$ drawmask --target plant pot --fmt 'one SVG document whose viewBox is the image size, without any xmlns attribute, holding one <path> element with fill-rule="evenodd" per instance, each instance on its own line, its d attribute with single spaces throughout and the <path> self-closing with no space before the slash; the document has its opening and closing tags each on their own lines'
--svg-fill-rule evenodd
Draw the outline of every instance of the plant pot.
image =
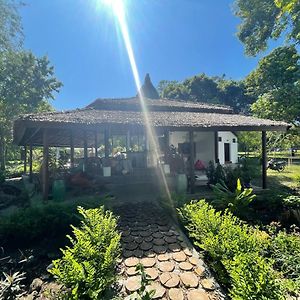
<svg viewBox="0 0 300 300">
<path fill-rule="evenodd" d="M 52 192 L 53 200 L 56 201 L 63 201 L 65 198 L 65 194 L 66 192 L 64 180 L 54 180 L 52 188 Z"/>
<path fill-rule="evenodd" d="M 176 189 L 178 193 L 185 193 L 187 191 L 188 183 L 187 177 L 186 174 L 178 174 L 177 176 Z"/>
<path fill-rule="evenodd" d="M 110 177 L 111 175 L 111 167 L 103 167 L 103 176 L 106 177 Z"/>
<path fill-rule="evenodd" d="M 170 175 L 170 165 L 168 164 L 163 164 L 163 168 L 164 174 L 168 175 L 169 173 Z"/>
</svg>

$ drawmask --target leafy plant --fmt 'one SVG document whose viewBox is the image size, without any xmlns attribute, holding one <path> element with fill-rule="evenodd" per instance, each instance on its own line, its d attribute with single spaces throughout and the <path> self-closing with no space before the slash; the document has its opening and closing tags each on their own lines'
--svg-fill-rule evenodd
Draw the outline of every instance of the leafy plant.
<svg viewBox="0 0 300 300">
<path fill-rule="evenodd" d="M 60 283 L 71 289 L 70 299 L 80 300 L 83 299 L 99 299 L 103 293 L 116 279 L 116 261 L 120 253 L 120 234 L 116 231 L 117 224 L 117 220 L 110 211 L 105 211 L 103 207 L 86 210 L 79 206 L 78 211 L 84 217 L 79 228 L 72 226 L 73 230 L 73 236 L 68 236 L 72 246 L 65 249 L 61 250 L 63 255 L 61 259 L 53 261 L 54 266 L 49 272 L 55 276 Z"/>
<path fill-rule="evenodd" d="M 147 290 L 147 288 L 149 285 L 151 281 L 150 276 L 147 274 L 146 273 L 144 267 L 140 262 L 136 267 L 136 269 L 141 277 L 141 286 L 137 291 L 136 296 L 131 300 L 149 300 L 153 299 L 154 293 L 155 295 L 155 290 Z"/>
<path fill-rule="evenodd" d="M 291 293 L 300 293 L 300 263 L 299 265 L 300 257 L 300 236 L 295 233 L 288 234 L 284 231 L 278 231 L 280 232 L 274 235 L 271 241 L 270 247 L 269 249 L 271 258 L 274 260 L 274 266 L 281 274 L 284 287 Z"/>
<path fill-rule="evenodd" d="M 275 299 L 282 300 L 286 299 L 280 286 L 275 273 L 272 267 L 272 262 L 264 258 L 259 253 L 254 252 L 250 253 L 245 253 L 237 254 L 234 259 L 225 263 L 226 268 L 230 277 L 232 287 L 230 290 L 230 295 L 233 300 L 256 299 L 271 300 Z"/>
<path fill-rule="evenodd" d="M 25 273 L 16 272 L 11 275 L 8 274 L 4 272 L 3 271 L 4 279 L 0 281 L 0 299 L 10 300 L 14 300 L 20 297 L 24 294 L 24 285 L 21 284 L 22 281 L 25 280 Z"/>
<path fill-rule="evenodd" d="M 283 199 L 283 205 L 288 208 L 299 209 L 300 209 L 300 196 L 295 195 L 291 195 Z"/>
<path fill-rule="evenodd" d="M 237 178 L 235 191 L 233 192 L 228 188 L 224 182 L 216 184 L 212 186 L 215 197 L 214 201 L 212 202 L 217 208 L 222 209 L 227 209 L 233 213 L 239 215 L 244 215 L 249 208 L 249 204 L 253 201 L 256 195 L 252 194 L 254 189 L 248 188 L 243 189 L 240 179 Z"/>
<path fill-rule="evenodd" d="M 204 200 L 198 200 L 186 205 L 180 210 L 180 216 L 191 237 L 195 240 L 195 244 L 207 252 L 212 262 L 211 264 L 220 279 L 229 289 L 232 299 L 237 300 L 251 299 L 278 300 L 284 299 L 280 285 L 277 282 L 277 276 L 271 266 L 271 261 L 267 260 L 262 257 L 265 252 L 270 242 L 270 238 L 268 234 L 244 223 L 227 210 L 224 213 L 218 212 Z"/>
<path fill-rule="evenodd" d="M 213 161 L 210 161 L 207 169 L 206 172 L 208 179 L 208 184 L 215 184 L 223 180 L 224 182 L 225 178 L 225 175 L 223 167 L 218 162 L 216 167 Z"/>
</svg>

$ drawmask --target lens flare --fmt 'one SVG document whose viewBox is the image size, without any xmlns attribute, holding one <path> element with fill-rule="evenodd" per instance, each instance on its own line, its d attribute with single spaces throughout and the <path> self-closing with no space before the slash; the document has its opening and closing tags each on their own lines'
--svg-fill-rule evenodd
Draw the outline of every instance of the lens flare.
<svg viewBox="0 0 300 300">
<path fill-rule="evenodd" d="M 139 92 L 139 97 L 142 109 L 144 121 L 146 128 L 147 134 L 149 138 L 149 142 L 154 152 L 154 156 L 157 162 L 159 161 L 159 148 L 156 134 L 151 122 L 145 101 L 145 98 L 140 89 L 141 85 L 142 86 L 138 70 L 130 37 L 126 19 L 126 13 L 124 4 L 124 0 L 104 0 L 112 9 L 117 21 L 126 49 L 133 75 L 136 87 Z M 170 202 L 171 197 L 164 171 L 161 164 L 158 164 L 159 170 L 168 199 Z"/>
</svg>

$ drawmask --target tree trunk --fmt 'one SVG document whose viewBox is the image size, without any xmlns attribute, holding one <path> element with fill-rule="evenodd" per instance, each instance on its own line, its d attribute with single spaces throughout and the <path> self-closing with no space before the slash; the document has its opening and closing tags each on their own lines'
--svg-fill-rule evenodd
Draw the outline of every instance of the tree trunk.
<svg viewBox="0 0 300 300">
<path fill-rule="evenodd" d="M 5 160 L 6 154 L 6 149 L 5 140 L 4 136 L 0 133 L 0 169 L 4 171 L 5 170 L 6 158 Z"/>
</svg>

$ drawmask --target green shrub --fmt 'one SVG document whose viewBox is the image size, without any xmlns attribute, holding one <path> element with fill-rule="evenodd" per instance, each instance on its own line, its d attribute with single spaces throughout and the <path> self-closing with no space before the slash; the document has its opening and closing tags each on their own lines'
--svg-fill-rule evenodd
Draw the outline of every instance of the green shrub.
<svg viewBox="0 0 300 300">
<path fill-rule="evenodd" d="M 180 215 L 191 237 L 195 240 L 195 244 L 207 252 L 212 261 L 212 266 L 217 273 L 219 277 L 229 288 L 234 300 L 256 299 L 273 300 L 283 299 L 281 290 L 275 281 L 274 272 L 270 266 L 270 262 L 260 257 L 266 252 L 270 242 L 270 237 L 264 232 L 250 226 L 240 220 L 227 210 L 223 213 L 215 211 L 205 200 L 202 200 L 185 205 L 180 211 Z M 254 261 L 257 266 L 252 266 Z M 270 290 L 272 292 L 269 296 Z"/>
<path fill-rule="evenodd" d="M 277 270 L 282 273 L 283 279 L 283 283 L 287 290 L 291 293 L 300 293 L 300 236 L 294 233 L 288 234 L 284 231 L 280 231 L 279 233 L 274 235 L 271 242 L 270 247 L 270 256 L 274 261 L 274 265 Z"/>
<path fill-rule="evenodd" d="M 230 290 L 230 295 L 233 300 L 264 300 L 285 299 L 275 273 L 272 267 L 272 263 L 261 256 L 260 254 L 251 252 L 249 253 L 242 253 L 235 256 L 234 259 L 225 263 L 226 268 L 231 279 L 232 288 Z"/>
<path fill-rule="evenodd" d="M 287 197 L 282 200 L 284 206 L 288 208 L 299 209 L 300 209 L 300 196 L 292 195 L 291 195 Z"/>
<path fill-rule="evenodd" d="M 80 205 L 89 208 L 97 207 L 104 200 L 101 198 L 99 199 L 85 201 L 84 199 L 79 201 L 56 203 L 51 202 L 27 207 L 17 211 L 11 215 L 0 218 L 0 247 L 24 248 L 35 242 L 39 242 L 45 239 L 53 239 L 56 241 L 65 240 L 65 235 L 70 232 L 70 224 L 79 224 L 80 220 L 77 210 L 77 206 Z"/>
<path fill-rule="evenodd" d="M 71 290 L 70 299 L 100 299 L 101 294 L 116 280 L 116 262 L 120 252 L 120 234 L 116 231 L 117 223 L 117 219 L 113 216 L 111 212 L 104 211 L 104 207 L 86 210 L 81 207 L 78 210 L 83 217 L 80 228 L 72 226 L 73 230 L 73 237 L 68 236 L 72 246 L 62 250 L 63 258 L 53 261 L 54 266 L 50 271 L 57 279 L 61 283 Z"/>
<path fill-rule="evenodd" d="M 0 171 L 0 184 L 4 183 L 5 182 L 6 174 L 5 176 L 5 171 L 1 170 Z"/>
<path fill-rule="evenodd" d="M 241 183 L 240 179 L 238 177 L 236 184 L 235 191 L 233 192 L 228 188 L 224 182 L 216 184 L 212 186 L 215 198 L 212 203 L 213 205 L 222 210 L 227 209 L 233 213 L 239 216 L 244 216 L 248 212 L 250 204 L 257 195 L 252 194 L 253 190 L 252 188 L 247 188 L 243 189 Z"/>
</svg>

